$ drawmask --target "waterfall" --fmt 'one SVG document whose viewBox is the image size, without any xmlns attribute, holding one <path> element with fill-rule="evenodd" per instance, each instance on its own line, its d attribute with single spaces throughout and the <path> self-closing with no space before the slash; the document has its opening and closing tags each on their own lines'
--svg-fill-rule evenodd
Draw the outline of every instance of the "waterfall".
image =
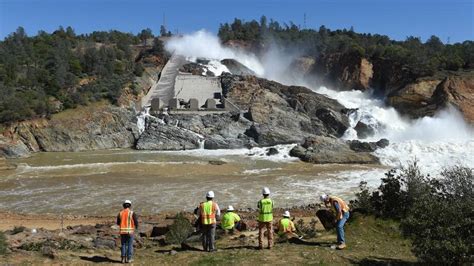
<svg viewBox="0 0 474 266">
<path fill-rule="evenodd" d="M 379 157 L 382 164 L 392 167 L 398 167 L 416 159 L 421 167 L 428 171 L 438 171 L 445 167 L 460 163 L 469 167 L 474 167 L 474 129 L 466 123 L 458 110 L 454 108 L 448 108 L 440 111 L 433 117 L 425 117 L 413 120 L 402 117 L 394 108 L 385 105 L 382 100 L 372 98 L 370 94 L 359 91 L 335 91 L 322 87 L 314 91 L 337 100 L 347 108 L 357 109 L 349 113 L 350 128 L 344 134 L 343 139 L 358 139 L 357 133 L 354 128 L 360 120 L 373 130 L 374 134 L 363 141 L 374 141 L 384 138 L 389 139 L 390 145 L 386 148 L 377 150 L 374 154 Z"/>
<path fill-rule="evenodd" d="M 199 149 L 202 150 L 204 149 L 205 141 L 205 139 L 200 139 L 199 142 Z"/>
</svg>

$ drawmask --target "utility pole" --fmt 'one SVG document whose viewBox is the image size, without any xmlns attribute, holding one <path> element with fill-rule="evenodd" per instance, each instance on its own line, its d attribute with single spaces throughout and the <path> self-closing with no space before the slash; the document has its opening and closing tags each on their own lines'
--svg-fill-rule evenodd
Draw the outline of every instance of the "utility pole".
<svg viewBox="0 0 474 266">
<path fill-rule="evenodd" d="M 306 13 L 304 13 L 304 18 L 303 29 L 306 29 Z"/>
<path fill-rule="evenodd" d="M 447 40 L 447 44 L 450 44 L 450 37 L 448 35 Z"/>
</svg>

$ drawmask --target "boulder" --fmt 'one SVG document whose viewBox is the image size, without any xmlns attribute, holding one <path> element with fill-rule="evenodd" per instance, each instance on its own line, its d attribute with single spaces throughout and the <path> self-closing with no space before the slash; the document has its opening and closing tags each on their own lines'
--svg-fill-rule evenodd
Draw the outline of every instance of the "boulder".
<svg viewBox="0 0 474 266">
<path fill-rule="evenodd" d="M 47 245 L 43 245 L 41 249 L 41 253 L 42 255 L 51 259 L 53 259 L 57 257 L 57 253 L 52 247 Z"/>
<path fill-rule="evenodd" d="M 319 219 L 321 223 L 326 230 L 330 230 L 334 228 L 335 228 L 336 225 L 335 220 L 336 218 L 334 214 L 330 211 L 326 209 L 321 209 L 316 212 L 316 215 Z"/>
<path fill-rule="evenodd" d="M 373 152 L 379 148 L 384 148 L 388 146 L 390 141 L 386 139 L 382 139 L 376 142 L 363 142 L 358 140 L 354 140 L 348 141 L 350 149 L 357 152 Z"/>
<path fill-rule="evenodd" d="M 354 129 L 357 133 L 357 137 L 360 139 L 364 139 L 374 135 L 375 131 L 373 128 L 366 124 L 360 121 L 359 121 L 354 128 Z"/>
<path fill-rule="evenodd" d="M 276 148 L 272 147 L 270 149 L 269 147 L 266 151 L 266 155 L 268 156 L 272 156 L 278 154 L 279 152 Z"/>
<path fill-rule="evenodd" d="M 318 164 L 332 163 L 351 164 L 371 164 L 379 162 L 377 157 L 367 152 L 356 152 L 350 149 L 349 145 L 343 141 L 338 139 L 327 137 L 318 136 L 316 137 L 308 137 L 303 144 L 295 146 L 290 152 L 290 156 L 297 157 L 303 161 Z"/>
</svg>

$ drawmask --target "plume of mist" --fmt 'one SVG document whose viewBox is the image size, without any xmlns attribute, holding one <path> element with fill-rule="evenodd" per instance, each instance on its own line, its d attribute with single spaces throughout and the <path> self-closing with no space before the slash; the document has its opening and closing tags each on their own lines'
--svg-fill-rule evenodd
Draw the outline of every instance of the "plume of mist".
<svg viewBox="0 0 474 266">
<path fill-rule="evenodd" d="M 200 30 L 191 34 L 180 37 L 174 37 L 167 41 L 165 45 L 166 50 L 170 52 L 182 55 L 186 57 L 199 57 L 218 60 L 229 59 L 235 59 L 253 71 L 259 76 L 264 76 L 264 68 L 257 57 L 253 54 L 223 46 L 219 41 L 218 37 L 209 32 L 204 30 Z"/>
</svg>

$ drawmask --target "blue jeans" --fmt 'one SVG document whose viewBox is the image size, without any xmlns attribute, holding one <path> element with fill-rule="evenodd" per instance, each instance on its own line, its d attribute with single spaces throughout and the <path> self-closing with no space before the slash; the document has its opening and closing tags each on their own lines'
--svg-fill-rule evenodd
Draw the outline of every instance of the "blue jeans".
<svg viewBox="0 0 474 266">
<path fill-rule="evenodd" d="M 349 217 L 349 212 L 345 212 L 343 215 L 342 219 L 337 221 L 336 225 L 337 229 L 337 240 L 339 244 L 344 243 L 345 243 L 344 225 L 348 219 Z"/>
<path fill-rule="evenodd" d="M 131 260 L 132 259 L 133 251 L 133 245 L 134 235 L 132 234 L 121 234 L 121 256 L 123 257 L 127 257 L 127 260 Z"/>
</svg>

